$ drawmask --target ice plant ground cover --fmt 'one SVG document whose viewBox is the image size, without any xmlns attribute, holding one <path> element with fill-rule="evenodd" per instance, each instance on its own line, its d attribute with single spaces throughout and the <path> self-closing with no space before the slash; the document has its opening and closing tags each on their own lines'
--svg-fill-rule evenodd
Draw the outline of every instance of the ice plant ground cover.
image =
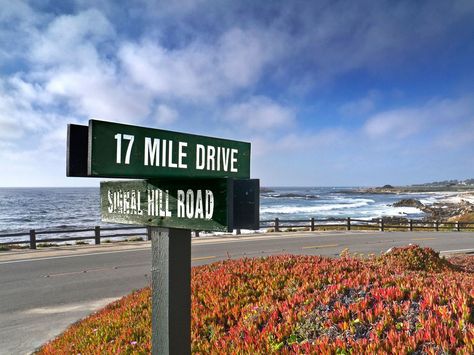
<svg viewBox="0 0 474 355">
<path fill-rule="evenodd" d="M 334 354 L 363 353 L 410 353 L 417 354 L 474 353 L 474 256 L 464 256 L 446 260 L 430 249 L 409 246 L 394 249 L 388 254 L 366 258 L 344 255 L 336 259 L 313 256 L 300 256 L 288 255 L 254 259 L 229 260 L 192 268 L 192 351 L 199 353 L 311 353 Z M 151 336 L 150 289 L 146 288 L 123 298 L 69 328 L 65 333 L 42 348 L 40 354 L 74 353 L 149 353 Z"/>
</svg>

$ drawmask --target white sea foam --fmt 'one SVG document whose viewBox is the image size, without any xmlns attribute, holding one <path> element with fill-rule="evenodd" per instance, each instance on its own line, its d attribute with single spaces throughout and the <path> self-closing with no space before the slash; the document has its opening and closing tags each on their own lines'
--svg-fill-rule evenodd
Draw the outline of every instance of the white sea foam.
<svg viewBox="0 0 474 355">
<path fill-rule="evenodd" d="M 423 194 L 429 195 L 431 196 L 420 199 L 420 203 L 421 202 L 426 205 L 430 205 L 436 203 L 451 203 L 456 204 L 462 202 L 463 200 L 474 204 L 474 194 L 471 192 L 428 192 Z"/>
<path fill-rule="evenodd" d="M 470 193 L 455 193 L 457 194 L 453 194 L 443 197 L 445 198 L 440 199 L 440 202 L 451 203 L 459 203 L 463 201 L 463 200 L 472 203 L 474 203 L 474 194 Z"/>
<path fill-rule="evenodd" d="M 330 211 L 344 210 L 358 208 L 366 206 L 374 200 L 366 199 L 352 199 L 353 202 L 344 204 L 340 203 L 336 203 L 320 204 L 312 206 L 296 206 L 286 205 L 264 206 L 260 208 L 261 213 L 284 214 L 298 214 L 313 213 L 317 213 L 321 214 L 321 212 Z"/>
<path fill-rule="evenodd" d="M 367 199 L 351 199 L 352 203 L 340 204 L 342 203 L 322 204 L 310 206 L 295 206 L 287 205 L 261 206 L 261 210 L 262 216 L 271 214 L 288 215 L 312 215 L 324 217 L 328 217 L 349 216 L 355 218 L 369 219 L 387 216 L 398 216 L 403 217 L 417 215 L 422 215 L 423 213 L 420 209 L 413 207 L 396 207 L 386 204 L 375 204 L 373 200 Z"/>
</svg>

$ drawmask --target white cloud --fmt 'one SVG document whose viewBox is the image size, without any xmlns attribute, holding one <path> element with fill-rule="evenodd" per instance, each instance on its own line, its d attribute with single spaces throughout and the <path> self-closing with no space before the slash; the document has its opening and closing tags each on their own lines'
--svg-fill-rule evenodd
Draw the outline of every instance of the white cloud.
<svg viewBox="0 0 474 355">
<path fill-rule="evenodd" d="M 371 90 L 366 96 L 361 98 L 354 101 L 348 102 L 342 105 L 339 110 L 342 115 L 351 117 L 356 116 L 360 116 L 365 115 L 375 110 L 377 98 L 381 95 L 377 91 Z"/>
<path fill-rule="evenodd" d="M 167 106 L 168 105 L 160 104 L 156 109 L 154 114 L 154 118 L 155 122 L 159 125 L 168 125 L 176 121 L 178 117 L 178 112 L 175 110 Z"/>
<path fill-rule="evenodd" d="M 49 113 L 38 112 L 34 106 L 35 100 L 44 102 L 48 101 L 47 96 L 43 93 L 41 88 L 26 83 L 17 77 L 5 80 L 0 80 L 0 137 L 4 139 L 11 140 L 17 139 L 23 136 L 27 132 L 38 134 L 49 127 L 51 120 L 54 120 L 55 114 Z"/>
<path fill-rule="evenodd" d="M 472 120 L 468 122 L 444 129 L 442 133 L 435 140 L 436 145 L 443 149 L 454 149 L 468 147 L 474 150 L 474 114 L 473 112 Z"/>
<path fill-rule="evenodd" d="M 138 122 L 147 116 L 150 112 L 151 96 L 132 85 L 121 81 L 116 74 L 113 67 L 101 66 L 93 66 L 91 67 L 84 67 L 79 70 L 58 70 L 51 77 L 46 84 L 46 89 L 51 93 L 63 98 L 74 110 L 78 115 L 89 117 L 100 117 L 104 119 L 125 122 Z"/>
<path fill-rule="evenodd" d="M 251 137 L 252 147 L 252 154 L 259 156 L 274 156 L 275 152 L 282 153 L 295 154 L 299 155 L 302 154 L 310 156 L 314 154 L 319 156 L 321 151 L 326 153 L 337 147 L 346 147 L 351 145 L 356 139 L 343 129 L 336 128 L 334 129 L 324 129 L 317 131 L 293 133 L 287 133 L 280 136 L 271 136 L 271 137 L 259 135 Z"/>
<path fill-rule="evenodd" d="M 234 124 L 243 125 L 249 129 L 256 130 L 267 130 L 276 129 L 291 125 L 295 119 L 295 113 L 293 109 L 281 105 L 269 98 L 260 96 L 250 98 L 248 101 L 235 104 L 228 108 L 224 115 L 225 119 Z"/>
<path fill-rule="evenodd" d="M 24 56 L 33 42 L 33 38 L 37 31 L 36 27 L 47 18 L 47 15 L 33 10 L 25 1 L 20 1 L 0 0 L 0 44 L 0 60 L 2 64 L 15 63 L 20 58 Z"/>
<path fill-rule="evenodd" d="M 141 90 L 131 83 L 121 79 L 121 74 L 115 63 L 107 58 L 108 51 L 103 47 L 109 42 L 116 40 L 116 34 L 112 25 L 103 14 L 94 9 L 79 12 L 75 15 L 63 15 L 56 18 L 47 26 L 46 30 L 38 34 L 38 39 L 32 49 L 30 59 L 34 64 L 34 68 L 29 74 L 29 79 L 41 85 L 46 93 L 53 97 L 56 101 L 67 105 L 73 114 L 83 117 L 101 117 L 105 119 L 126 122 L 137 122 L 150 115 L 151 96 Z M 38 103 L 34 98 L 30 97 L 33 102 Z"/>
<path fill-rule="evenodd" d="M 372 117 L 365 123 L 364 128 L 365 132 L 371 137 L 374 138 L 383 136 L 387 136 L 399 138 L 404 138 L 416 133 L 423 128 L 426 117 L 421 117 L 424 113 L 418 109 L 399 109 L 380 113 L 379 113 Z"/>
<path fill-rule="evenodd" d="M 149 90 L 156 95 L 166 98 L 211 102 L 217 98 L 228 95 L 242 88 L 247 88 L 259 80 L 264 68 L 274 57 L 278 49 L 277 41 L 270 41 L 269 35 L 264 32 L 234 28 L 226 32 L 214 43 L 208 43 L 196 40 L 184 47 L 175 49 L 166 49 L 158 43 L 146 40 L 140 44 L 128 43 L 122 46 L 119 52 L 119 57 L 126 72 L 136 85 L 140 85 Z"/>
<path fill-rule="evenodd" d="M 441 124 L 443 128 L 457 125 L 463 122 L 474 120 L 474 97 L 470 96 L 466 96 L 458 99 L 438 99 L 432 100 L 421 106 L 395 109 L 377 113 L 368 119 L 363 128 L 364 132 L 370 137 L 374 138 L 383 137 L 392 137 L 400 139 L 408 137 L 418 133 L 433 131 Z"/>
<path fill-rule="evenodd" d="M 107 19 L 98 11 L 94 9 L 90 9 L 79 13 L 75 15 L 63 15 L 56 18 L 52 21 L 44 32 L 40 32 L 37 37 L 31 52 L 31 59 L 36 65 L 41 64 L 59 65 L 63 66 L 68 65 L 83 65 L 86 63 L 92 63 L 99 60 L 96 45 L 114 38 L 114 31 L 113 27 Z"/>
<path fill-rule="evenodd" d="M 309 133 L 304 133 L 296 134 L 294 133 L 283 136 L 278 142 L 278 149 L 286 151 L 298 151 L 313 152 L 320 150 L 328 149 L 337 145 L 344 144 L 347 138 L 347 132 L 342 129 L 332 128 Z"/>
</svg>

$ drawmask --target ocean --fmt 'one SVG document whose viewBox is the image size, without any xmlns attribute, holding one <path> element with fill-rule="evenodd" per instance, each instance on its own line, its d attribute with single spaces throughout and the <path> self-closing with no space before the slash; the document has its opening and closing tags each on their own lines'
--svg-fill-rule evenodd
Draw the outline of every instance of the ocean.
<svg viewBox="0 0 474 355">
<path fill-rule="evenodd" d="M 260 220 L 269 220 L 277 217 L 284 220 L 308 219 L 312 217 L 317 219 L 332 218 L 354 218 L 369 219 L 387 216 L 396 216 L 417 219 L 424 217 L 424 213 L 415 208 L 397 207 L 390 206 L 395 202 L 403 198 L 417 198 L 427 205 L 443 197 L 443 193 L 389 194 L 368 194 L 354 193 L 353 188 L 329 187 L 274 187 L 261 193 Z M 31 229 L 64 229 L 82 227 L 92 227 L 96 225 L 108 225 L 100 221 L 100 197 L 98 188 L 0 188 L 0 234 L 27 231 Z"/>
<path fill-rule="evenodd" d="M 278 188 L 272 188 L 261 194 L 261 205 L 260 212 L 261 220 L 273 219 L 277 217 L 281 219 L 309 219 L 313 217 L 317 219 L 336 218 L 346 218 L 369 219 L 392 216 L 420 219 L 426 215 L 416 208 L 408 207 L 393 207 L 392 205 L 401 199 L 408 198 L 420 199 L 424 204 L 431 204 L 444 197 L 444 194 L 421 193 L 399 194 L 379 194 L 357 193 L 355 187 L 282 187 Z"/>
</svg>

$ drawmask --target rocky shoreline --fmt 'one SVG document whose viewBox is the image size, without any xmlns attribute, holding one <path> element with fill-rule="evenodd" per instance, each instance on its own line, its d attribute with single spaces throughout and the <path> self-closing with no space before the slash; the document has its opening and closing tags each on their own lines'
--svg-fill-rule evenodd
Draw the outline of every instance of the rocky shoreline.
<svg viewBox="0 0 474 355">
<path fill-rule="evenodd" d="M 417 199 L 405 198 L 392 205 L 395 207 L 413 207 L 418 209 L 425 213 L 424 221 L 467 222 L 474 221 L 474 185 L 451 184 L 445 185 L 426 185 L 400 186 L 385 185 L 381 187 L 372 187 L 353 189 L 349 192 L 356 194 L 395 194 L 395 195 L 423 193 L 441 193 L 446 192 L 451 196 L 429 205 L 423 203 Z M 385 219 L 392 221 L 405 221 L 408 219 L 401 217 L 385 217 Z"/>
<path fill-rule="evenodd" d="M 344 191 L 344 193 L 367 194 L 396 194 L 417 193 L 440 192 L 454 192 L 465 193 L 469 192 L 474 194 L 474 185 L 466 185 L 442 186 L 397 186 L 386 185 L 382 187 L 366 187 L 353 189 Z"/>
<path fill-rule="evenodd" d="M 429 205 L 424 205 L 421 201 L 414 199 L 403 199 L 393 204 L 394 207 L 416 207 L 428 215 L 423 220 L 430 221 L 444 221 L 448 222 L 461 221 L 474 221 L 474 204 L 468 200 L 462 199 L 458 202 L 439 202 Z"/>
</svg>

